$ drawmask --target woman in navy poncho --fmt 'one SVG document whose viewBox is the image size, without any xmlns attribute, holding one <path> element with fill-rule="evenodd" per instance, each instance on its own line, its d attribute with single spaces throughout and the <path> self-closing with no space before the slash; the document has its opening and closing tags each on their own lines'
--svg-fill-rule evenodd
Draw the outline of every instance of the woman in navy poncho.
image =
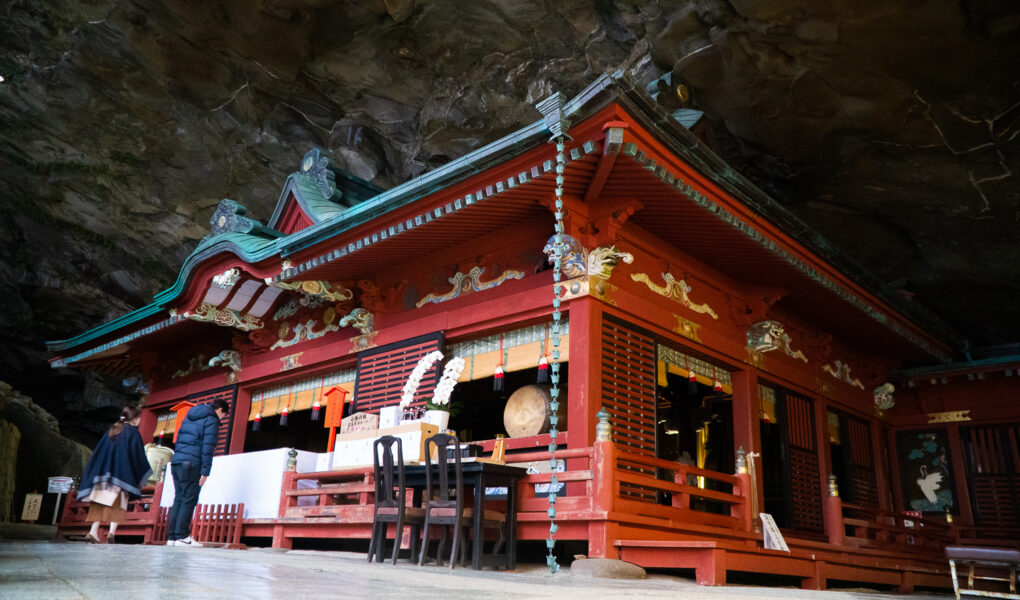
<svg viewBox="0 0 1020 600">
<path fill-rule="evenodd" d="M 88 520 L 92 522 L 91 530 L 86 537 L 86 542 L 99 543 L 99 527 L 102 522 L 110 522 L 107 543 L 113 543 L 118 523 L 125 517 L 129 495 L 136 497 L 141 495 L 140 489 L 151 473 L 151 470 L 137 426 L 140 419 L 141 409 L 133 403 L 124 407 L 119 418 L 104 435 L 95 449 L 83 473 L 78 499 L 89 502 Z"/>
</svg>

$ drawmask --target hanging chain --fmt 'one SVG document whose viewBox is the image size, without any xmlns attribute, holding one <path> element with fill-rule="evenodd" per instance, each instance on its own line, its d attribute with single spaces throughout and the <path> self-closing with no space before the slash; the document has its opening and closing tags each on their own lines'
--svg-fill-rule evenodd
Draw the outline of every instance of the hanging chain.
<svg viewBox="0 0 1020 600">
<path fill-rule="evenodd" d="M 559 397 L 561 313 L 560 308 L 561 302 L 560 298 L 563 288 L 560 283 L 562 275 L 562 236 L 564 232 L 563 217 L 563 201 L 564 175 L 566 158 L 565 153 L 565 137 L 561 135 L 556 138 L 555 235 L 553 273 L 554 284 L 552 335 L 552 360 L 550 366 L 551 396 L 550 407 L 550 442 L 549 446 L 551 475 L 548 496 L 549 505 L 548 514 L 550 521 L 549 537 L 546 542 L 548 551 L 547 563 L 551 573 L 556 573 L 560 568 L 554 555 L 555 535 L 559 526 L 555 523 L 558 480 L 555 453 L 557 449 Z"/>
</svg>

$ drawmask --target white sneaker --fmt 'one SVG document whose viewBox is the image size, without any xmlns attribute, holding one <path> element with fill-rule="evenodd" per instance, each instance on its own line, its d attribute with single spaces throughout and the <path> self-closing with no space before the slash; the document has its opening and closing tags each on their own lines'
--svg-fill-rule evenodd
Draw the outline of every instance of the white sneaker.
<svg viewBox="0 0 1020 600">
<path fill-rule="evenodd" d="M 187 538 L 177 540 L 173 543 L 177 547 L 194 547 L 196 548 L 204 546 L 192 538 L 192 536 L 185 537 Z"/>
<path fill-rule="evenodd" d="M 169 540 L 166 542 L 166 546 L 174 546 L 175 544 L 175 540 Z"/>
</svg>

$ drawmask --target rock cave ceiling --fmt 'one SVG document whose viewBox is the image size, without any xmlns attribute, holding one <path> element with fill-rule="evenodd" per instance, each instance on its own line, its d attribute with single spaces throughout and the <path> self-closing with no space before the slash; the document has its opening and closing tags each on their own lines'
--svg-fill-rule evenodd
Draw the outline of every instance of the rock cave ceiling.
<svg viewBox="0 0 1020 600">
<path fill-rule="evenodd" d="M 601 73 L 622 69 L 643 84 L 670 72 L 691 90 L 690 106 L 702 111 L 717 153 L 895 291 L 932 311 L 955 331 L 959 358 L 1016 354 L 1020 338 L 1020 191 L 1016 176 L 1020 145 L 1020 5 L 1012 1 L 784 0 L 765 2 L 734 0 L 631 2 L 600 0 L 548 2 L 415 0 L 49 1 L 13 0 L 0 7 L 0 216 L 4 233 L 0 239 L 1 377 L 30 391 L 53 377 L 42 340 L 67 338 L 145 304 L 173 281 L 184 259 L 208 230 L 208 219 L 221 197 L 238 200 L 256 217 L 269 218 L 285 177 L 312 145 L 328 149 L 341 169 L 388 188 L 540 118 L 532 105 L 555 90 L 572 96 Z"/>
</svg>

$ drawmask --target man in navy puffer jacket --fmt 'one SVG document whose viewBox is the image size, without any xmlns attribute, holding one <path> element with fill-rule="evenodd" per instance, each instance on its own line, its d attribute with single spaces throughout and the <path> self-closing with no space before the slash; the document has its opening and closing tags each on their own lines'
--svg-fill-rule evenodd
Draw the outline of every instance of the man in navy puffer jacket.
<svg viewBox="0 0 1020 600">
<path fill-rule="evenodd" d="M 225 400 L 217 399 L 210 403 L 197 405 L 190 409 L 178 431 L 171 467 L 175 492 L 175 499 L 168 518 L 167 546 L 201 547 L 200 543 L 194 541 L 190 534 L 192 516 L 198 499 L 200 488 L 205 483 L 210 471 L 221 419 L 229 413 L 229 405 Z"/>
</svg>

